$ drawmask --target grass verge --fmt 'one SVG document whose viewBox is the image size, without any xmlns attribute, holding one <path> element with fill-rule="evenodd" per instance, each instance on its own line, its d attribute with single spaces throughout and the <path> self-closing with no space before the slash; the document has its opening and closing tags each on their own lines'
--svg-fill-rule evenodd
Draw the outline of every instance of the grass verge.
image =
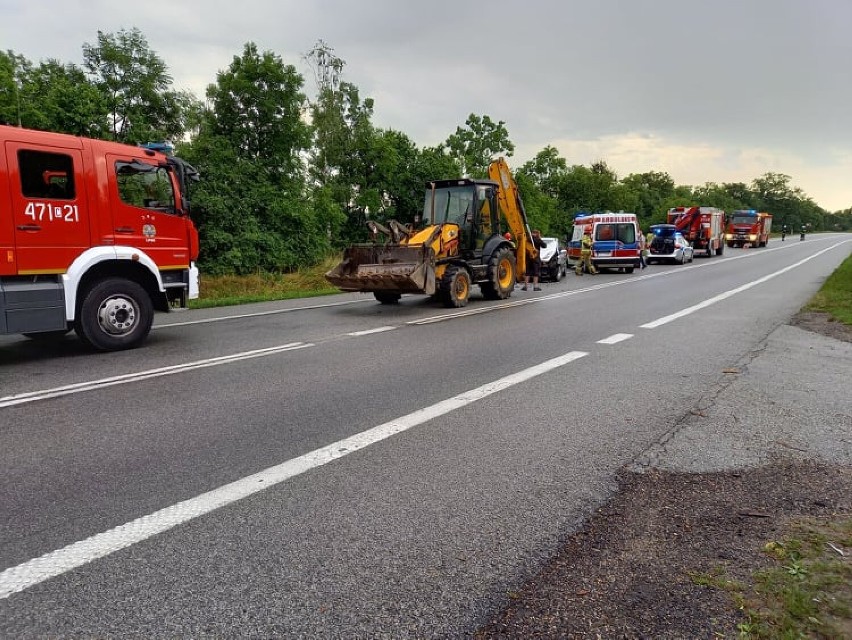
<svg viewBox="0 0 852 640">
<path fill-rule="evenodd" d="M 209 276 L 202 274 L 200 284 L 200 299 L 190 301 L 190 308 L 205 308 L 288 299 L 312 297 L 340 293 L 340 289 L 331 286 L 323 275 L 339 262 L 339 258 L 330 258 L 321 264 L 314 267 L 287 274 L 277 274 L 259 273 L 246 276 Z"/>
<path fill-rule="evenodd" d="M 820 290 L 803 309 L 807 311 L 825 312 L 837 321 L 852 326 L 852 254 L 827 278 Z"/>
<path fill-rule="evenodd" d="M 852 518 L 845 516 L 827 520 L 805 520 L 792 523 L 783 539 L 768 541 L 761 551 L 770 558 L 771 566 L 754 574 L 752 584 L 746 585 L 728 578 L 722 568 L 707 574 L 691 574 L 694 584 L 725 590 L 746 619 L 737 627 L 740 640 L 765 640 L 811 638 L 840 640 L 852 637 Z"/>
<path fill-rule="evenodd" d="M 852 518 L 849 514 L 822 521 L 808 520 L 792 523 L 783 539 L 767 542 L 762 551 L 772 559 L 773 566 L 753 575 L 753 582 L 747 586 L 729 579 L 723 570 L 709 574 L 691 574 L 694 583 L 726 591 L 732 597 L 734 605 L 744 614 L 746 620 L 738 625 L 739 637 L 743 640 L 822 638 L 837 640 L 852 638 Z M 852 256 L 849 256 L 827 280 L 803 310 L 826 313 L 834 320 L 852 326 Z"/>
</svg>

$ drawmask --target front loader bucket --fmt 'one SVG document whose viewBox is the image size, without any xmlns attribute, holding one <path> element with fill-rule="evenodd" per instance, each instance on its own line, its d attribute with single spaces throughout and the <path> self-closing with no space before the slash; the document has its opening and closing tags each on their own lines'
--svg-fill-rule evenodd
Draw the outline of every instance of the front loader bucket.
<svg viewBox="0 0 852 640">
<path fill-rule="evenodd" d="M 367 245 L 353 245 L 345 250 L 343 261 L 333 269 L 325 274 L 327 280 L 344 291 L 373 292 L 419 293 L 431 295 L 435 293 L 435 277 L 434 254 L 430 247 L 423 245 Z"/>
</svg>

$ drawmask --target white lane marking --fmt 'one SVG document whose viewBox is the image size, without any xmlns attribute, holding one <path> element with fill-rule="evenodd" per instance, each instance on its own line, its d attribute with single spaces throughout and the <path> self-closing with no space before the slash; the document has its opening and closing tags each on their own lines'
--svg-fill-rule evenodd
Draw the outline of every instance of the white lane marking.
<svg viewBox="0 0 852 640">
<path fill-rule="evenodd" d="M 547 300 L 556 299 L 625 284 L 632 281 L 623 280 L 608 282 L 568 291 L 496 304 L 487 307 L 466 309 L 462 311 L 448 313 L 405 322 L 409 325 L 425 325 L 494 311 L 537 303 Z"/>
<path fill-rule="evenodd" d="M 67 395 L 164 376 L 176 374 L 191 370 L 221 365 L 244 360 L 268 356 L 288 351 L 301 349 L 316 346 L 312 343 L 295 342 L 278 346 L 237 353 L 183 364 L 164 367 L 89 381 L 71 384 L 55 388 L 0 397 L 0 408 L 4 408 Z"/>
<path fill-rule="evenodd" d="M 712 261 L 703 262 L 699 264 L 682 265 L 677 268 L 663 272 L 637 275 L 626 279 L 598 284 L 583 288 L 492 305 L 486 308 L 473 308 L 406 322 L 410 325 L 425 325 L 515 307 L 566 297 L 616 286 L 621 286 L 648 279 L 674 276 L 694 269 L 698 269 L 737 260 L 753 258 L 766 255 L 774 251 L 785 250 L 791 246 L 780 246 L 769 248 L 763 248 L 759 251 L 744 253 L 736 256 L 722 257 L 714 257 Z M 842 240 L 828 249 L 833 249 L 851 240 Z"/>
<path fill-rule="evenodd" d="M 273 315 L 298 311 L 333 307 L 368 302 L 372 300 L 365 299 L 363 300 L 353 300 L 324 304 L 307 305 L 296 307 L 258 312 L 233 315 L 221 316 L 210 318 L 154 325 L 151 329 L 156 329 L 210 323 L 237 319 L 241 319 Z"/>
<path fill-rule="evenodd" d="M 586 352 L 573 351 L 494 381 L 362 432 L 187 500 L 165 508 L 5 570 L 0 575 L 0 600 L 11 595 L 154 536 L 193 519 L 252 495 L 313 469 L 360 450 L 412 428 L 586 356 Z"/>
<path fill-rule="evenodd" d="M 356 337 L 394 330 L 397 327 L 391 326 L 381 326 L 373 329 L 358 331 L 347 333 L 347 335 Z"/>
<path fill-rule="evenodd" d="M 618 343 L 629 339 L 633 337 L 633 334 L 618 333 L 598 341 L 596 342 L 599 344 L 605 344 L 610 345 Z"/>
<path fill-rule="evenodd" d="M 792 270 L 813 259 L 829 251 L 843 243 L 841 242 L 811 255 L 778 271 L 762 277 L 731 290 L 722 293 L 690 307 L 684 309 L 673 314 L 666 316 L 640 326 L 640 328 L 653 329 L 712 305 L 756 286 L 788 271 Z"/>
</svg>

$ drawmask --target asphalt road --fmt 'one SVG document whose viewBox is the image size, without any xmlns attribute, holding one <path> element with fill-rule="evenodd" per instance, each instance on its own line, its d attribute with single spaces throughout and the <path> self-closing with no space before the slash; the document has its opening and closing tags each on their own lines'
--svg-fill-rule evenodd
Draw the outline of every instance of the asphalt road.
<svg viewBox="0 0 852 640">
<path fill-rule="evenodd" d="M 369 296 L 353 295 L 163 315 L 143 349 L 113 354 L 88 354 L 73 337 L 50 349 L 15 336 L 0 336 L 0 637 L 456 637 L 470 632 L 494 613 L 614 489 L 613 475 L 622 466 L 656 464 L 667 448 L 682 447 L 679 465 L 713 468 L 727 465 L 729 454 L 717 446 L 731 431 L 689 429 L 689 416 L 728 389 L 725 369 L 745 366 L 781 331 L 784 325 L 852 249 L 849 235 L 826 234 L 758 249 L 726 249 L 724 256 L 697 257 L 692 265 L 655 265 L 632 274 L 609 273 L 544 284 L 542 293 L 516 291 L 507 302 L 487 302 L 476 296 L 464 310 L 447 310 L 423 297 L 406 296 L 398 306 L 377 305 Z M 754 396 L 765 399 L 767 388 L 786 388 L 795 369 L 778 365 L 764 372 L 774 387 L 755 387 Z"/>
</svg>

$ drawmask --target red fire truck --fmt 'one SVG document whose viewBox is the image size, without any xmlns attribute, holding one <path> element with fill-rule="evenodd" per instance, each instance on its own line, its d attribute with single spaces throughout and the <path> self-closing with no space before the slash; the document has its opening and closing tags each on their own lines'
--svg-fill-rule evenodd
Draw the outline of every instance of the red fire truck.
<svg viewBox="0 0 852 640">
<path fill-rule="evenodd" d="M 725 243 L 725 212 L 715 207 L 695 206 L 691 207 L 677 207 L 669 209 L 667 215 L 667 222 L 674 225 L 690 243 L 694 249 L 704 251 L 707 257 L 723 254 Z"/>
<path fill-rule="evenodd" d="M 189 217 L 188 182 L 198 180 L 198 172 L 186 162 L 156 150 L 60 134 L 0 125 L 0 334 L 21 333 L 33 339 L 53 339 L 73 329 L 85 343 L 102 352 L 132 348 L 142 343 L 150 331 L 154 312 L 186 307 L 189 299 L 198 297 L 198 233 Z"/>
<path fill-rule="evenodd" d="M 772 215 L 765 212 L 760 212 L 752 210 L 737 210 L 733 212 L 726 229 L 726 242 L 729 247 L 749 245 L 753 247 L 765 247 L 768 243 L 771 229 Z"/>
</svg>

